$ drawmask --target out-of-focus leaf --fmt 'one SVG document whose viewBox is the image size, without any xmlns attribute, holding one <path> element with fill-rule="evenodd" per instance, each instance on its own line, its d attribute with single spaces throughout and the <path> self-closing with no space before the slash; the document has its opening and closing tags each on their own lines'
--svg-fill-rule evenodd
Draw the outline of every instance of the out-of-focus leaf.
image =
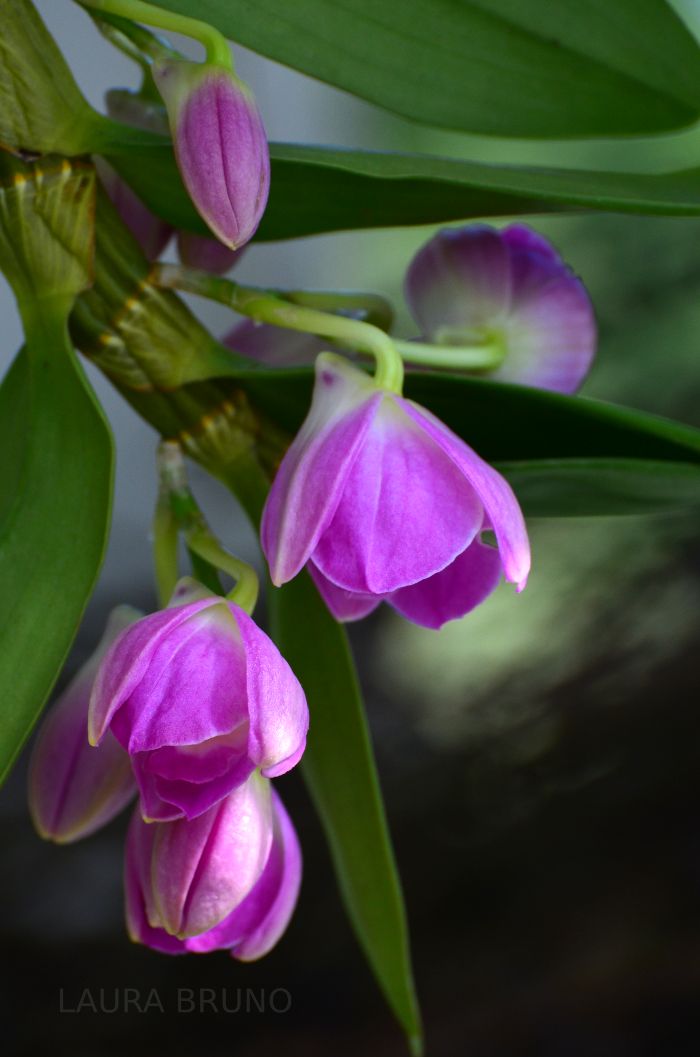
<svg viewBox="0 0 700 1057">
<path fill-rule="evenodd" d="M 309 738 L 302 764 L 304 776 L 325 830 L 345 904 L 358 937 L 387 1000 L 404 1029 L 414 1054 L 421 1051 L 421 1024 L 412 978 L 406 917 L 358 683 L 344 629 L 333 620 L 305 572 L 282 588 L 272 590 L 270 601 L 272 636 L 304 686 L 311 714 Z"/>
<path fill-rule="evenodd" d="M 573 459 L 539 460 L 528 462 L 496 463 L 497 467 L 511 483 L 526 516 L 537 517 L 628 515 L 670 512 L 700 505 L 700 464 L 638 459 Z"/>
<path fill-rule="evenodd" d="M 0 659 L 0 781 L 4 778 L 38 716 L 64 662 L 98 573 L 107 539 L 112 485 L 112 448 L 110 432 L 67 341 L 64 322 L 62 339 L 60 326 L 39 327 L 7 375 L 0 390 L 0 494 L 3 498 L 0 526 L 0 583 L 4 591 Z"/>
<path fill-rule="evenodd" d="M 87 138 L 99 127 L 99 119 L 82 95 L 53 38 L 46 28 L 30 0 L 0 0 L 0 142 L 4 147 L 49 153 L 56 151 L 68 154 L 85 153 Z"/>
<path fill-rule="evenodd" d="M 454 129 L 506 136 L 565 137 L 588 135 L 614 135 L 668 129 L 692 122 L 700 106 L 700 52 L 697 43 L 665 0 L 555 0 L 381 0 L 293 0 L 242 0 L 154 0 L 160 7 L 196 16 L 217 26 L 226 36 L 265 55 L 414 120 Z"/>
<path fill-rule="evenodd" d="M 479 217 L 532 214 L 578 208 L 647 214 L 700 215 L 700 169 L 658 175 L 517 166 L 499 166 L 419 155 L 390 154 L 273 143 L 271 195 L 256 238 L 261 241 L 285 239 L 332 231 L 435 223 Z M 174 226 L 204 234 L 208 231 L 186 195 L 169 144 L 154 144 L 135 153 L 107 146 L 106 155 L 149 207 Z"/>
</svg>

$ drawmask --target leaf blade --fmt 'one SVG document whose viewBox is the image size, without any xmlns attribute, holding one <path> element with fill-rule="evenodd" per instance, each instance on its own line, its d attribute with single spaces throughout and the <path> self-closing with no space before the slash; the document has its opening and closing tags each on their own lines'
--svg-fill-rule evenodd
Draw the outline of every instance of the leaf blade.
<svg viewBox="0 0 700 1057">
<path fill-rule="evenodd" d="M 309 738 L 302 764 L 304 777 L 326 833 L 345 904 L 358 937 L 387 1000 L 406 1033 L 413 1053 L 421 1052 L 420 1016 L 413 985 L 406 917 L 364 711 L 345 631 L 329 614 L 306 572 L 274 593 L 270 601 L 273 637 L 305 688 L 311 713 Z"/>
</svg>

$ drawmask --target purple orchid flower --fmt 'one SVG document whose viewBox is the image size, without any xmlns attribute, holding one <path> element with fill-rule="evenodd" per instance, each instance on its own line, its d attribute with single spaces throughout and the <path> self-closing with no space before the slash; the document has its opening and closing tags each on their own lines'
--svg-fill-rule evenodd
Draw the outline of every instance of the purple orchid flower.
<svg viewBox="0 0 700 1057">
<path fill-rule="evenodd" d="M 35 828 L 41 837 L 60 843 L 73 842 L 89 835 L 105 825 L 123 809 L 136 794 L 137 789 L 128 755 L 111 734 L 107 734 L 98 749 L 89 745 L 87 733 L 88 703 L 99 663 L 114 640 L 128 626 L 141 617 L 141 612 L 121 605 L 111 614 L 102 639 L 93 655 L 82 667 L 52 707 L 43 722 L 34 745 L 29 766 L 29 809 Z"/>
<path fill-rule="evenodd" d="M 180 261 L 187 267 L 222 275 L 229 271 L 240 259 L 245 251 L 245 247 L 234 251 L 216 239 L 211 237 L 202 236 L 180 230 L 177 235 L 177 248 Z"/>
<path fill-rule="evenodd" d="M 282 802 L 266 780 L 255 774 L 228 798 L 192 822 L 144 823 L 138 812 L 134 813 L 127 841 L 125 877 L 127 926 L 132 940 L 166 953 L 203 953 L 226 948 L 238 960 L 251 961 L 263 956 L 276 944 L 286 928 L 295 907 L 301 881 L 302 861 L 298 838 Z"/>
<path fill-rule="evenodd" d="M 274 584 L 287 583 L 306 565 L 335 618 L 348 621 L 365 616 L 384 600 L 413 622 L 435 628 L 472 610 L 494 589 L 502 574 L 520 590 L 525 586 L 530 566 L 529 541 L 520 508 L 508 483 L 431 413 L 411 401 L 376 386 L 374 380 L 339 356 L 324 353 L 318 357 L 313 401 L 306 421 L 283 459 L 269 495 L 262 518 L 262 542 Z M 482 532 L 494 532 L 496 547 L 483 541 Z"/>
<path fill-rule="evenodd" d="M 525 225 L 511 225 L 500 232 L 482 224 L 440 231 L 417 252 L 408 269 L 405 282 L 406 299 L 425 340 L 447 347 L 495 341 L 505 353 L 501 365 L 489 373 L 490 378 L 568 393 L 574 392 L 586 376 L 596 351 L 596 324 L 591 303 L 584 286 L 546 239 Z"/>
<path fill-rule="evenodd" d="M 309 712 L 301 685 L 270 639 L 239 606 L 220 597 L 206 594 L 193 581 L 183 580 L 176 589 L 169 608 L 145 617 L 125 630 L 113 644 L 99 668 L 90 700 L 88 731 L 91 743 L 98 745 L 109 729 L 129 754 L 139 787 L 144 818 L 159 821 L 197 817 L 242 784 L 257 767 L 269 778 L 284 773 L 296 764 L 304 751 Z"/>
<path fill-rule="evenodd" d="M 154 64 L 153 76 L 167 108 L 177 161 L 186 188 L 197 210 L 220 241 L 230 249 L 238 249 L 249 241 L 257 228 L 265 208 L 269 191 L 270 173 L 269 151 L 263 123 L 254 98 L 248 87 L 228 69 L 212 64 L 201 64 L 178 60 L 167 60 Z"/>
</svg>

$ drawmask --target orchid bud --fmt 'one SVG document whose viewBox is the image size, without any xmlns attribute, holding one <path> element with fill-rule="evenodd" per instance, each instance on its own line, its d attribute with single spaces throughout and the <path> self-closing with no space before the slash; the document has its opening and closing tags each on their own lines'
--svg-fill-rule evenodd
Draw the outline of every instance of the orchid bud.
<svg viewBox="0 0 700 1057">
<path fill-rule="evenodd" d="M 202 953 L 225 948 L 238 960 L 249 961 L 261 957 L 275 945 L 288 925 L 298 897 L 302 868 L 301 852 L 295 830 L 276 792 L 268 792 L 269 782 L 255 774 L 245 786 L 195 821 L 145 824 L 137 811 L 134 815 L 127 840 L 125 878 L 127 927 L 132 940 L 166 953 Z M 221 920 L 195 935 L 193 930 L 224 913 Z M 225 914 L 232 901 L 235 905 Z"/>
<path fill-rule="evenodd" d="M 227 272 L 238 262 L 245 251 L 245 246 L 238 250 L 233 250 L 216 239 L 184 231 L 179 231 L 177 237 L 177 249 L 180 260 L 186 267 L 205 271 L 215 274 L 223 274 Z"/>
<path fill-rule="evenodd" d="M 489 374 L 491 378 L 567 393 L 575 392 L 589 371 L 596 349 L 596 326 L 592 306 L 584 286 L 546 239 L 525 225 L 516 224 L 499 231 L 481 224 L 440 231 L 417 252 L 407 271 L 405 286 L 408 304 L 425 340 L 444 346 L 447 354 L 450 346 L 495 343 L 503 355 L 501 364 Z"/>
<path fill-rule="evenodd" d="M 270 778 L 292 769 L 304 751 L 309 713 L 302 687 L 270 639 L 238 605 L 205 591 L 192 581 L 183 580 L 176 588 L 170 608 L 145 617 L 126 629 L 115 641 L 101 663 L 92 692 L 88 727 L 91 744 L 100 744 L 110 730 L 130 756 L 140 790 L 143 815 L 152 822 L 199 816 L 242 784 L 257 767 Z"/>
<path fill-rule="evenodd" d="M 87 734 L 88 703 L 98 665 L 111 644 L 122 630 L 141 616 L 139 611 L 120 605 L 111 615 L 102 639 L 93 655 L 80 670 L 48 713 L 41 727 L 32 752 L 29 773 L 29 808 L 36 829 L 41 836 L 59 843 L 68 843 L 89 835 L 111 820 L 135 796 L 137 789 L 128 755 L 110 734 L 97 749 L 89 745 Z"/>
<path fill-rule="evenodd" d="M 361 618 L 385 600 L 413 622 L 433 628 L 468 612 L 489 596 L 502 574 L 520 590 L 525 586 L 530 566 L 529 541 L 520 508 L 508 482 L 427 410 L 391 391 L 380 388 L 365 373 L 338 356 L 324 353 L 318 357 L 313 401 L 306 420 L 281 463 L 262 516 L 262 545 L 276 586 L 292 579 L 306 564 L 330 610 L 341 621 Z M 481 539 L 484 532 L 494 532 L 497 546 L 493 548 Z"/>
<path fill-rule="evenodd" d="M 201 64 L 178 60 L 164 60 L 153 65 L 153 77 L 167 107 L 177 161 L 184 183 L 197 210 L 220 241 L 232 249 L 238 249 L 249 241 L 257 228 L 265 208 L 269 190 L 270 172 L 269 153 L 265 130 L 254 98 L 248 87 L 230 69 L 209 63 Z"/>
</svg>

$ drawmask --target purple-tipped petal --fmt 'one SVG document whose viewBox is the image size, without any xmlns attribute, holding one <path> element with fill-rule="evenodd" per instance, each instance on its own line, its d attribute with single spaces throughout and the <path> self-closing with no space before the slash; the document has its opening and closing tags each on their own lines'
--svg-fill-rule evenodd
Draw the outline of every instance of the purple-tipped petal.
<svg viewBox="0 0 700 1057">
<path fill-rule="evenodd" d="M 335 355 L 323 353 L 317 360 L 315 385 L 311 408 L 303 425 L 284 457 L 270 491 L 263 514 L 261 533 L 262 547 L 269 563 L 272 582 L 278 586 L 292 579 L 306 563 L 334 514 L 353 464 L 371 427 L 383 395 L 368 377 Z"/>
<path fill-rule="evenodd" d="M 233 250 L 216 239 L 210 237 L 200 236 L 191 232 L 179 231 L 177 235 L 177 249 L 180 260 L 186 267 L 203 270 L 215 274 L 223 274 L 229 271 L 240 259 L 245 251 L 245 246 L 238 250 Z"/>
<path fill-rule="evenodd" d="M 257 323 L 249 318 L 239 323 L 223 337 L 222 343 L 242 355 L 269 366 L 282 367 L 312 364 L 323 350 L 328 348 L 328 342 L 304 333 L 270 325 Z"/>
<path fill-rule="evenodd" d="M 42 837 L 61 843 L 68 843 L 90 835 L 117 815 L 136 794 L 136 786 L 128 755 L 109 732 L 99 748 L 91 747 L 87 737 L 87 717 L 90 694 L 100 660 L 119 633 L 142 615 L 129 607 L 121 606 L 112 613 L 103 637 L 94 654 L 78 673 L 48 713 L 41 727 L 32 752 L 29 771 L 29 807 L 35 827 Z"/>
<path fill-rule="evenodd" d="M 474 540 L 451 565 L 426 580 L 393 593 L 387 600 L 403 616 L 415 623 L 433 629 L 438 629 L 447 622 L 464 616 L 487 598 L 498 584 L 502 570 L 501 558 L 497 549 Z"/>
<path fill-rule="evenodd" d="M 235 790 L 217 805 L 195 819 L 151 824 L 158 828 L 153 843 L 150 877 L 155 914 L 149 923 L 181 938 L 197 935 L 215 927 L 246 897 L 261 876 L 270 852 L 273 822 L 269 783 L 254 773 L 246 783 Z"/>
<path fill-rule="evenodd" d="M 515 583 L 519 591 L 525 587 L 530 567 L 530 550 L 526 527 L 518 502 L 510 486 L 501 475 L 480 458 L 470 447 L 427 410 L 407 400 L 401 400 L 408 415 L 428 433 L 460 469 L 479 497 L 496 537 L 505 576 L 508 581 Z"/>
<path fill-rule="evenodd" d="M 249 720 L 248 757 L 268 777 L 276 777 L 291 769 L 299 760 L 304 751 L 309 723 L 308 707 L 303 689 L 293 672 L 272 641 L 242 609 L 229 602 L 230 608 L 238 626 L 246 656 L 247 702 Z"/>
<path fill-rule="evenodd" d="M 411 311 L 423 333 L 438 341 L 442 328 L 475 328 L 490 326 L 504 318 L 510 304 L 511 292 L 510 262 L 508 248 L 494 229 L 479 224 L 457 229 L 443 229 L 417 252 L 408 269 L 405 282 L 405 293 Z"/>
<path fill-rule="evenodd" d="M 584 287 L 545 238 L 524 225 L 513 225 L 500 232 L 478 224 L 437 233 L 415 256 L 406 275 L 406 295 L 412 311 L 426 339 L 445 346 L 445 358 L 449 359 L 449 347 L 496 343 L 505 352 L 503 362 L 489 373 L 495 379 L 570 393 L 579 387 L 590 367 L 595 352 L 597 339 L 594 312 Z"/>
<path fill-rule="evenodd" d="M 231 71 L 219 66 L 181 61 L 163 61 L 153 65 L 153 75 L 168 110 L 176 157 L 183 180 L 196 208 L 219 240 L 232 249 L 240 248 L 252 237 L 261 219 L 268 198 L 270 173 L 268 145 L 261 117 L 251 91 Z"/>
<path fill-rule="evenodd" d="M 338 587 L 325 577 L 315 565 L 313 561 L 309 561 L 307 568 L 323 600 L 335 619 L 341 622 L 349 622 L 362 619 L 379 606 L 383 597 L 352 592 Z"/>
<path fill-rule="evenodd" d="M 342 495 L 332 518 L 313 551 L 313 563 L 330 582 L 355 593 L 382 595 L 431 575 L 450 563 L 474 537 L 483 522 L 483 511 L 479 498 L 454 461 L 433 438 L 404 412 L 403 402 L 386 393 L 343 484 Z"/>
</svg>

